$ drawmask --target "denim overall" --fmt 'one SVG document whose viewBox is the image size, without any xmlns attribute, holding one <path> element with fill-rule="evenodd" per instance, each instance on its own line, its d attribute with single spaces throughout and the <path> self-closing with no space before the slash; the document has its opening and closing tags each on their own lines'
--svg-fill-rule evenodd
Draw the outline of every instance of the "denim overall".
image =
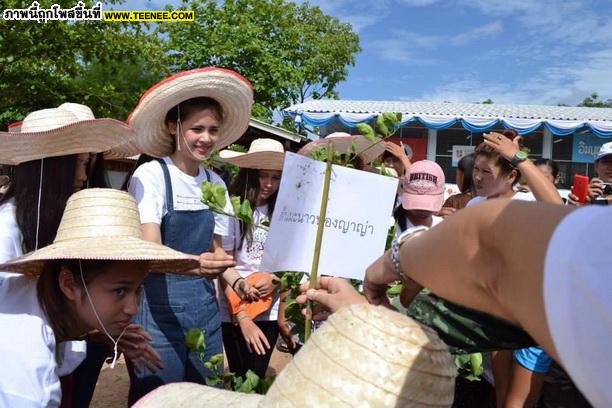
<svg viewBox="0 0 612 408">
<path fill-rule="evenodd" d="M 196 354 L 188 351 L 185 342 L 185 334 L 191 327 L 197 327 L 205 331 L 206 352 L 204 361 L 214 354 L 222 353 L 221 322 L 213 281 L 208 278 L 167 273 L 152 273 L 144 280 L 144 295 L 141 309 L 133 322 L 139 324 L 154 338 L 151 344 L 160 355 L 162 359 L 163 368 L 153 373 L 143 367 L 138 367 L 140 372 L 134 371 L 131 375 L 131 382 L 129 400 L 130 406 L 147 393 L 164 384 L 184 381 L 204 384 L 206 375 L 212 375 L 203 365 Z M 166 203 L 167 213 L 161 220 L 161 238 L 164 245 L 185 253 L 198 255 L 209 250 L 212 242 L 215 222 L 213 212 L 209 209 L 190 211 L 178 211 L 173 209 L 173 198 L 172 185 L 168 169 L 163 160 L 159 160 L 163 171 L 166 189 Z M 211 178 L 205 169 L 208 181 Z"/>
</svg>

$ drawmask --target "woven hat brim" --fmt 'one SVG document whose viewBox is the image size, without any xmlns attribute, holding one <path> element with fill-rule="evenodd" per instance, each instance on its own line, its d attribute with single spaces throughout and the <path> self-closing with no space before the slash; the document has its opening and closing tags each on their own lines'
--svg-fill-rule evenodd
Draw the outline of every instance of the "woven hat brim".
<svg viewBox="0 0 612 408">
<path fill-rule="evenodd" d="M 149 261 L 149 272 L 164 272 L 181 273 L 199 266 L 199 262 L 182 253 L 159 244 L 128 236 L 122 237 L 103 236 L 69 240 L 54 243 L 38 250 L 24 255 L 0 266 L 0 271 L 15 272 L 35 277 L 40 274 L 46 261 L 64 259 L 101 260 L 118 261 Z"/>
<path fill-rule="evenodd" d="M 172 154 L 173 141 L 165 123 L 165 118 L 169 110 L 183 101 L 197 97 L 211 97 L 220 103 L 223 109 L 224 117 L 219 139 L 215 144 L 215 149 L 222 149 L 239 139 L 248 128 L 253 100 L 253 93 L 251 84 L 246 79 L 235 72 L 227 69 L 210 67 L 181 72 L 163 80 L 148 90 L 141 98 L 138 104 L 128 119 L 128 123 L 136 130 L 137 136 L 134 144 L 140 152 L 156 157 L 164 157 Z"/>
<path fill-rule="evenodd" d="M 129 126 L 122 122 L 107 118 L 80 121 L 47 131 L 22 133 L 14 132 L 0 132 L 0 163 L 14 165 L 29 161 L 52 157 L 83 153 L 96 153 L 110 151 L 133 140 L 136 134 Z"/>
<path fill-rule="evenodd" d="M 242 153 L 225 150 L 220 153 L 220 160 L 236 165 L 243 168 L 266 170 L 282 170 L 283 168 L 285 153 L 267 151 L 248 153 Z"/>
<path fill-rule="evenodd" d="M 351 148 L 352 143 L 354 142 L 356 146 L 356 151 L 366 164 L 371 162 L 381 155 L 385 150 L 385 146 L 383 140 L 378 140 L 374 142 L 368 141 L 365 137 L 358 135 L 348 137 L 333 137 L 323 138 L 309 143 L 301 148 L 298 152 L 298 154 L 309 156 L 313 150 L 319 147 L 328 145 L 326 143 L 331 143 L 335 150 L 342 154 L 348 153 Z"/>
<path fill-rule="evenodd" d="M 278 376 L 264 398 L 262 406 L 301 406 L 305 394 L 309 400 L 307 406 L 349 407 L 358 406 L 383 407 L 450 407 L 453 401 L 455 384 L 454 380 L 456 371 L 452 358 L 445 345 L 433 330 L 421 325 L 408 317 L 379 306 L 360 304 L 342 309 L 333 314 L 314 334 Z"/>
<path fill-rule="evenodd" d="M 174 383 L 161 386 L 143 397 L 132 407 L 137 408 L 163 408 L 174 407 L 205 406 L 209 408 L 256 408 L 263 398 L 263 395 L 253 394 L 248 394 L 225 390 L 193 383 Z"/>
</svg>

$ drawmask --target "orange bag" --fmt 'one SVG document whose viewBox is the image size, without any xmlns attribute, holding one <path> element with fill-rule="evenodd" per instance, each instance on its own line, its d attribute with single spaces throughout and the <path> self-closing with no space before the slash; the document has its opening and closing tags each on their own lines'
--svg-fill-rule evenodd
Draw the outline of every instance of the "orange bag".
<svg viewBox="0 0 612 408">
<path fill-rule="evenodd" d="M 226 285 L 225 289 L 225 293 L 228 305 L 229 314 L 233 316 L 244 310 L 252 320 L 253 319 L 270 308 L 272 305 L 272 295 L 258 299 L 258 301 L 250 302 L 241 299 L 229 285 Z M 254 272 L 245 278 L 246 282 L 253 286 L 262 278 L 267 277 L 269 274 L 265 272 Z"/>
</svg>

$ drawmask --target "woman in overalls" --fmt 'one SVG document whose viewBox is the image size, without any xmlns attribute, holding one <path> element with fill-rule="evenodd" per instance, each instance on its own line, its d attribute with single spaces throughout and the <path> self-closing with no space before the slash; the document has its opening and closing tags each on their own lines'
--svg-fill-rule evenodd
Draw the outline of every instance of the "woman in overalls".
<svg viewBox="0 0 612 408">
<path fill-rule="evenodd" d="M 155 85 L 143 95 L 127 122 L 136 130 L 139 151 L 159 159 L 141 165 L 133 174 L 128 190 L 136 199 L 139 208 L 143 237 L 197 257 L 200 261 L 200 268 L 192 271 L 190 275 L 151 274 L 145 281 L 142 307 L 134 322 L 143 325 L 153 338 L 152 345 L 161 356 L 163 368 L 155 373 L 143 367 L 134 367 L 131 374 L 130 404 L 160 385 L 183 381 L 204 383 L 206 376 L 211 374 L 204 366 L 196 353 L 188 350 L 185 343 L 185 333 L 194 326 L 205 332 L 206 353 L 204 360 L 215 354 L 222 353 L 221 324 L 213 279 L 234 265 L 233 258 L 224 252 L 221 245 L 221 237 L 228 234 L 228 218 L 212 212 L 201 200 L 201 184 L 205 181 L 226 185 L 217 174 L 200 164 L 213 150 L 229 145 L 240 137 L 248 127 L 253 96 L 251 84 L 237 73 L 222 68 L 203 68 L 175 74 Z M 229 277 L 223 276 L 227 283 L 245 292 L 245 281 Z M 225 212 L 231 213 L 231 204 L 227 196 Z"/>
</svg>

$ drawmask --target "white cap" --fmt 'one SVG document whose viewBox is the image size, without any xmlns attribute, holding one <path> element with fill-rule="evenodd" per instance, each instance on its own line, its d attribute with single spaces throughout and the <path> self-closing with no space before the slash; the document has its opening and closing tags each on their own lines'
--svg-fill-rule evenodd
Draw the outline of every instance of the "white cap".
<svg viewBox="0 0 612 408">
<path fill-rule="evenodd" d="M 611 155 L 612 155 L 612 142 L 609 142 L 602 145 L 598 153 L 596 161 L 606 156 Z"/>
</svg>

